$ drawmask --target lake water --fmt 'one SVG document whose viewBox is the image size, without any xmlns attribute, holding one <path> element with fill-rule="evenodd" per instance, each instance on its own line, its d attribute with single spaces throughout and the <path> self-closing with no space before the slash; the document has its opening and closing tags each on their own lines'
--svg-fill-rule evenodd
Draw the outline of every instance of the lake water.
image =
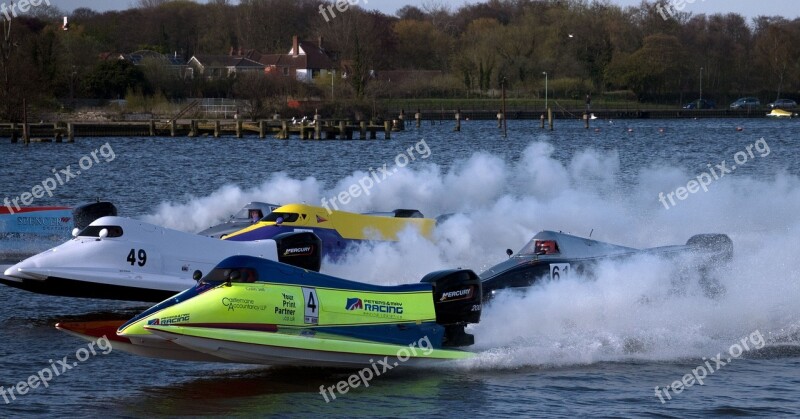
<svg viewBox="0 0 800 419">
<path fill-rule="evenodd" d="M 601 266 L 596 279 L 575 277 L 538 286 L 524 294 L 504 294 L 485 307 L 481 324 L 474 326 L 476 359 L 432 368 L 399 367 L 327 404 L 318 389 L 348 378 L 350 371 L 183 363 L 141 358 L 122 353 L 97 354 L 27 394 L 0 405 L 0 416 L 115 416 L 138 417 L 162 415 L 317 416 L 676 416 L 742 415 L 791 416 L 800 415 L 800 257 L 800 126 L 797 121 L 737 120 L 596 121 L 589 131 L 579 122 L 557 121 L 556 132 L 538 130 L 538 121 L 509 121 L 509 138 L 503 138 L 492 122 L 465 122 L 461 133 L 452 133 L 453 123 L 422 126 L 394 136 L 390 141 L 315 142 L 247 139 L 121 138 L 77 139 L 76 144 L 0 144 L 0 199 L 18 197 L 69 165 L 74 177 L 34 205 L 78 205 L 98 198 L 113 201 L 124 215 L 187 231 L 198 231 L 222 220 L 251 199 L 279 203 L 329 201 L 374 172 L 381 181 L 344 208 L 359 211 L 417 208 L 429 216 L 456 213 L 438 228 L 433 243 L 408 234 L 399 244 L 362 247 L 341 263 L 324 267 L 327 273 L 383 285 L 416 282 L 427 272 L 450 267 L 468 267 L 479 272 L 503 260 L 507 247 L 518 251 L 538 230 L 558 230 L 639 248 L 682 243 L 696 233 L 727 232 L 735 243 L 735 257 L 722 279 L 726 292 L 709 300 L 695 282 L 675 284 L 672 265 L 649 257 Z M 72 361 L 87 344 L 52 327 L 57 321 L 116 312 L 134 313 L 148 306 L 143 304 L 47 297 L 1 287 L 0 382 L 6 389 L 67 357 Z M 703 380 L 661 399 L 655 394 L 705 364 L 714 368 Z"/>
</svg>

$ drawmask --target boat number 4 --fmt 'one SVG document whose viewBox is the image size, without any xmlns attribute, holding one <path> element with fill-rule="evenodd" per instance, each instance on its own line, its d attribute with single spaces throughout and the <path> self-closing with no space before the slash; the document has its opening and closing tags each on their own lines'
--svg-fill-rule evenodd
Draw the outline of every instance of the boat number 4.
<svg viewBox="0 0 800 419">
<path fill-rule="evenodd" d="M 557 280 L 568 277 L 570 269 L 570 264 L 550 264 L 550 274 L 552 280 Z"/>
<path fill-rule="evenodd" d="M 315 288 L 307 288 L 303 287 L 302 290 L 305 302 L 304 324 L 319 324 L 319 310 L 320 302 L 318 298 L 317 293 Z"/>
<path fill-rule="evenodd" d="M 136 264 L 141 267 L 145 266 L 147 259 L 147 252 L 143 249 L 139 249 L 137 254 L 136 249 L 131 249 L 126 260 L 133 266 Z M 138 255 L 138 260 L 137 258 Z"/>
</svg>

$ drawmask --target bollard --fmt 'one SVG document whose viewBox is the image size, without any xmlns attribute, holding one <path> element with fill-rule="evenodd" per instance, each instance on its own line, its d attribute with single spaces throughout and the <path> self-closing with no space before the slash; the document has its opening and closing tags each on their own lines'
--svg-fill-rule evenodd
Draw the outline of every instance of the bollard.
<svg viewBox="0 0 800 419">
<path fill-rule="evenodd" d="M 190 120 L 190 128 L 189 132 L 188 137 L 192 138 L 198 136 L 197 127 L 197 121 L 195 120 Z"/>
<path fill-rule="evenodd" d="M 554 127 L 554 121 L 553 116 L 552 109 L 548 108 L 548 118 L 550 130 L 553 131 Z"/>
<path fill-rule="evenodd" d="M 221 134 L 221 124 L 219 120 L 215 120 L 214 125 L 214 132 L 213 134 L 214 138 L 220 138 Z"/>
<path fill-rule="evenodd" d="M 259 138 L 261 139 L 265 139 L 266 137 L 266 121 L 264 120 L 259 120 Z"/>
<path fill-rule="evenodd" d="M 543 113 L 541 116 L 540 114 L 541 129 L 544 129 L 545 127 L 545 116 Z"/>
<path fill-rule="evenodd" d="M 155 123 L 153 119 L 150 119 L 149 124 L 149 134 L 152 138 L 153 137 L 156 135 Z"/>
<path fill-rule="evenodd" d="M 360 126 L 360 140 L 366 140 L 367 138 L 367 122 L 362 120 L 359 124 Z"/>
<path fill-rule="evenodd" d="M 289 137 L 289 132 L 288 121 L 284 120 L 281 123 L 281 130 L 279 134 L 278 135 L 278 139 L 288 139 Z"/>
<path fill-rule="evenodd" d="M 237 119 L 236 122 L 236 137 L 239 139 L 243 138 L 243 122 L 241 119 Z"/>
<path fill-rule="evenodd" d="M 319 111 L 315 111 L 314 120 L 314 126 L 315 124 L 314 133 L 314 139 L 317 140 L 321 140 L 321 127 L 322 123 L 321 116 L 318 112 Z"/>
<path fill-rule="evenodd" d="M 456 122 L 456 126 L 454 130 L 454 132 L 460 132 L 461 130 L 461 117 L 460 110 L 458 110 L 455 115 Z"/>
<path fill-rule="evenodd" d="M 401 109 L 401 111 L 398 117 L 398 121 L 397 126 L 398 131 L 404 131 L 405 129 L 405 115 L 404 110 Z"/>
<path fill-rule="evenodd" d="M 417 128 L 421 128 L 421 120 L 422 118 L 421 111 L 418 109 L 415 115 L 416 125 Z"/>
<path fill-rule="evenodd" d="M 170 133 L 171 137 L 175 137 L 176 135 L 176 129 L 177 129 L 176 125 L 177 123 L 175 119 L 171 120 L 170 129 Z"/>
<path fill-rule="evenodd" d="M 391 123 L 392 125 L 391 121 L 387 121 L 389 120 L 385 121 L 384 122 L 384 126 L 385 138 L 386 140 L 390 140 L 391 138 L 391 129 L 392 131 Z"/>
<path fill-rule="evenodd" d="M 67 139 L 68 143 L 74 143 L 74 133 L 75 129 L 73 123 L 67 123 Z"/>
<path fill-rule="evenodd" d="M 347 139 L 346 130 L 346 122 L 344 121 L 339 121 L 339 139 L 341 140 L 345 140 Z"/>
</svg>

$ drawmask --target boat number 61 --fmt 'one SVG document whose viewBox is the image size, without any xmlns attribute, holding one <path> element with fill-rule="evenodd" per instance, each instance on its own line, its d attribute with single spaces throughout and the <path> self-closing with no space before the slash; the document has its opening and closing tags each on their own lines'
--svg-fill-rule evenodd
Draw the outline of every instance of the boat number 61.
<svg viewBox="0 0 800 419">
<path fill-rule="evenodd" d="M 134 266 L 136 264 L 141 267 L 144 267 L 147 261 L 147 252 L 143 249 L 139 249 L 137 254 L 136 249 L 131 249 L 127 257 L 126 261 L 130 263 L 131 266 Z M 138 255 L 138 260 L 137 258 Z"/>
<path fill-rule="evenodd" d="M 568 277 L 570 268 L 570 264 L 550 264 L 550 274 L 552 280 L 557 280 Z"/>
</svg>

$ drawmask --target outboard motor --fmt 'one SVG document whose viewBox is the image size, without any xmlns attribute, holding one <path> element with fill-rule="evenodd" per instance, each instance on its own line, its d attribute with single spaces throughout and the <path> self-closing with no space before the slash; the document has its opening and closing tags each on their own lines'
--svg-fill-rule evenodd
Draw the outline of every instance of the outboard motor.
<svg viewBox="0 0 800 419">
<path fill-rule="evenodd" d="M 467 323 L 479 323 L 482 307 L 482 288 L 480 279 L 472 270 L 454 269 L 434 272 L 425 276 L 420 282 L 432 284 L 437 323 L 445 327 L 445 339 L 443 345 L 453 347 L 474 345 L 474 336 L 466 333 L 464 329 Z"/>
<path fill-rule="evenodd" d="M 686 245 L 702 252 L 706 252 L 716 260 L 723 262 L 729 262 L 733 256 L 733 243 L 729 236 L 725 234 L 699 234 L 694 236 L 693 236 L 687 241 Z"/>
<path fill-rule="evenodd" d="M 110 202 L 99 202 L 79 206 L 74 209 L 73 212 L 74 227 L 82 231 L 85 228 L 94 221 L 105 216 L 118 216 L 117 208 Z"/>
<path fill-rule="evenodd" d="M 287 264 L 308 270 L 317 272 L 320 270 L 322 258 L 322 241 L 316 234 L 309 232 L 289 232 L 277 235 L 272 239 L 277 243 L 278 257 L 278 261 Z"/>
</svg>

